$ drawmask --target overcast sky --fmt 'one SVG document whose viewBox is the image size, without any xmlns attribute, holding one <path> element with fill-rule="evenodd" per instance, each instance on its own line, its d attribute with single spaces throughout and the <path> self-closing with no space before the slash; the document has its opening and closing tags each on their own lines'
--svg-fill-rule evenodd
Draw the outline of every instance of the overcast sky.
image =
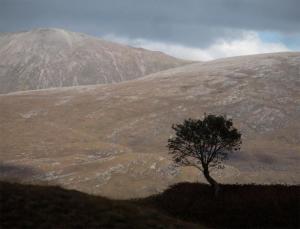
<svg viewBox="0 0 300 229">
<path fill-rule="evenodd" d="M 0 31 L 5 32 L 27 30 L 42 27 L 56 27 L 103 37 L 115 41 L 149 49 L 162 51 L 177 57 L 196 60 L 207 60 L 222 57 L 259 53 L 285 51 L 300 51 L 300 0 L 81 0 L 0 0 Z"/>
</svg>

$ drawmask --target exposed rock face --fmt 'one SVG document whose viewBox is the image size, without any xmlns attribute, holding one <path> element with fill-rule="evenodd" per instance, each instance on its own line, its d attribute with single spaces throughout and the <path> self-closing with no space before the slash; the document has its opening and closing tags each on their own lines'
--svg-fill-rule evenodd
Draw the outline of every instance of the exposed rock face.
<svg viewBox="0 0 300 229">
<path fill-rule="evenodd" d="M 188 62 L 171 57 L 159 52 L 155 52 L 142 49 L 132 48 L 82 34 L 70 32 L 60 29 L 38 29 L 27 32 L 13 33 L 0 33 L 0 93 L 6 93 L 15 91 L 39 89 L 45 88 L 97 84 L 120 82 L 135 79 L 156 72 L 188 63 Z"/>
<path fill-rule="evenodd" d="M 1 149 L 0 160 L 4 163 L 2 177 L 14 177 L 26 180 L 44 180 L 72 188 L 117 198 L 145 196 L 160 191 L 172 183 L 185 180 L 193 181 L 198 180 L 205 181 L 197 170 L 187 168 L 181 169 L 175 167 L 169 157 L 166 146 L 168 137 L 172 134 L 171 125 L 184 119 L 201 117 L 205 113 L 226 114 L 233 118 L 235 125 L 242 131 L 243 137 L 242 151 L 231 156 L 224 170 L 213 171 L 212 176 L 221 182 L 262 183 L 300 183 L 300 121 L 300 53 L 279 53 L 231 58 L 190 65 L 153 74 L 140 79 L 111 85 L 86 86 L 15 93 L 0 96 L 0 127 Z M 29 173 L 34 175 L 24 176 Z M 21 171 L 27 171 L 25 175 Z"/>
</svg>

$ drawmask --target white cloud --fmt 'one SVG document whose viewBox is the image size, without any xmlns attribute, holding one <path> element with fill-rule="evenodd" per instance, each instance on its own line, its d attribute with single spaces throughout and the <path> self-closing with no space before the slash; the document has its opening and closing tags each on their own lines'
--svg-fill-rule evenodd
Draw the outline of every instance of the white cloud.
<svg viewBox="0 0 300 229">
<path fill-rule="evenodd" d="M 179 58 L 193 60 L 209 60 L 226 57 L 245 55 L 264 53 L 279 52 L 286 51 L 290 51 L 285 45 L 281 43 L 265 42 L 260 39 L 259 35 L 255 32 L 244 32 L 242 37 L 231 41 L 220 39 L 210 46 L 206 48 L 202 49 L 194 47 L 190 47 L 178 44 L 160 42 L 143 39 L 130 39 L 122 37 L 118 37 L 113 35 L 109 35 L 105 36 L 106 39 L 125 44 L 136 47 L 139 47 L 151 50 L 164 52 L 165 53 Z"/>
</svg>

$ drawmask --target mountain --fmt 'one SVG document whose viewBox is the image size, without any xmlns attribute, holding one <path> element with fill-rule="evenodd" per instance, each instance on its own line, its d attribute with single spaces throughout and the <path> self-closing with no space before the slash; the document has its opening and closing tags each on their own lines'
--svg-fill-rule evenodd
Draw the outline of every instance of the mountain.
<svg viewBox="0 0 300 229">
<path fill-rule="evenodd" d="M 188 62 L 171 57 L 159 52 L 150 51 L 121 45 L 83 34 L 71 32 L 60 29 L 53 29 L 36 29 L 31 31 L 15 33 L 0 33 L 0 93 L 6 93 L 16 91 L 69 86 L 95 84 L 112 83 L 135 79 L 149 74 L 188 63 Z"/>
<path fill-rule="evenodd" d="M 167 140 L 172 134 L 171 125 L 187 118 L 200 118 L 205 113 L 226 114 L 233 119 L 234 124 L 241 130 L 243 137 L 241 152 L 232 154 L 223 170 L 212 171 L 212 176 L 222 183 L 280 183 L 299 184 L 300 140 L 300 52 L 257 55 L 229 58 L 183 66 L 149 75 L 139 79 L 116 84 L 85 86 L 12 93 L 0 96 L 0 123 L 1 175 L 2 179 L 13 179 L 31 182 L 47 182 L 91 193 L 95 193 L 115 198 L 141 197 L 162 191 L 169 185 L 181 181 L 205 181 L 200 172 L 193 168 L 178 168 L 171 162 L 166 146 Z"/>
</svg>

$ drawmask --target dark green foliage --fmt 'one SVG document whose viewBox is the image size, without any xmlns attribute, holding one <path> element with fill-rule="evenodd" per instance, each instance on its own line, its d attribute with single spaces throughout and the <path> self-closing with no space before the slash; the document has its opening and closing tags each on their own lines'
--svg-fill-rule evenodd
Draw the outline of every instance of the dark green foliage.
<svg viewBox="0 0 300 229">
<path fill-rule="evenodd" d="M 218 197 L 219 187 L 218 183 L 210 176 L 209 167 L 215 167 L 222 168 L 221 162 L 227 158 L 228 153 L 240 149 L 241 141 L 241 135 L 237 129 L 233 127 L 233 123 L 231 119 L 227 119 L 225 116 L 205 115 L 204 119 L 190 119 L 186 120 L 181 124 L 173 125 L 172 127 L 175 132 L 176 136 L 172 137 L 168 140 L 168 146 L 170 154 L 172 154 L 174 160 L 178 165 L 187 166 L 194 166 L 203 172 L 204 176 L 214 189 L 215 193 Z"/>
<path fill-rule="evenodd" d="M 220 164 L 222 160 L 226 159 L 228 153 L 234 150 L 239 150 L 241 142 L 241 135 L 236 128 L 233 127 L 233 123 L 231 119 L 228 119 L 224 116 L 206 115 L 203 120 L 199 119 L 190 119 L 186 120 L 181 124 L 173 125 L 172 127 L 175 131 L 176 136 L 169 139 L 168 141 L 168 145 L 170 152 L 173 156 L 174 161 L 179 164 L 184 165 L 203 166 L 214 167 Z"/>
</svg>

